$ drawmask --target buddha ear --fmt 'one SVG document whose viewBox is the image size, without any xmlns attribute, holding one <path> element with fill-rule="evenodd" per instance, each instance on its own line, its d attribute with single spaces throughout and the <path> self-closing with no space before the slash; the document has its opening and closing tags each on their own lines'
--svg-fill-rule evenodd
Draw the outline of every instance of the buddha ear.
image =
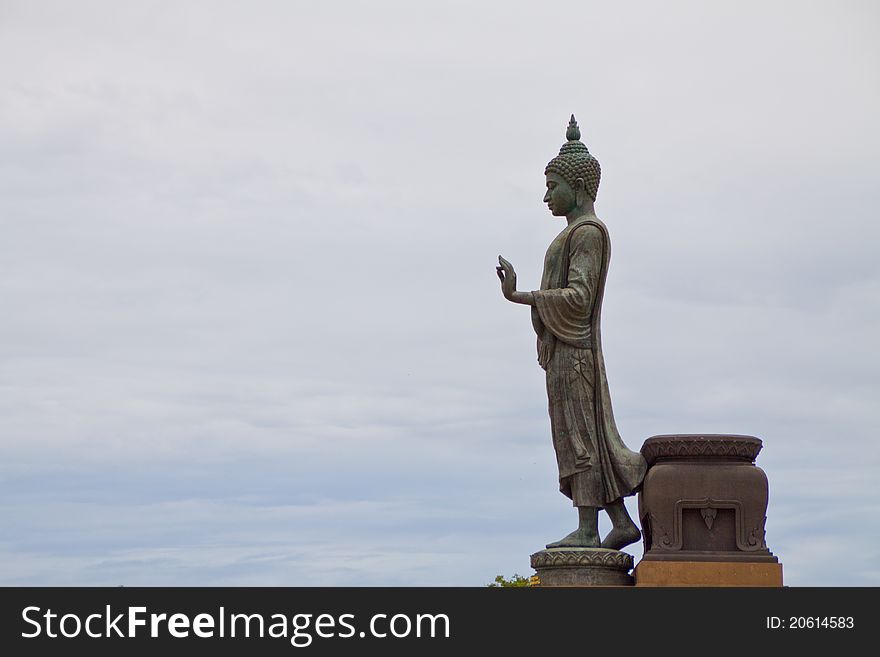
<svg viewBox="0 0 880 657">
<path fill-rule="evenodd" d="M 585 205 L 588 195 L 586 192 L 585 182 L 584 179 L 579 177 L 575 181 L 574 190 L 576 195 L 577 205 Z"/>
</svg>

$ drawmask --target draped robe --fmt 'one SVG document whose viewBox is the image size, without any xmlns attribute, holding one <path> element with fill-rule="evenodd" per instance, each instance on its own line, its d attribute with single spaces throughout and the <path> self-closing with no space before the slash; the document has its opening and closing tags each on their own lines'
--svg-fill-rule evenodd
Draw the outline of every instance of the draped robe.
<svg viewBox="0 0 880 657">
<path fill-rule="evenodd" d="M 574 505 L 603 507 L 619 498 L 633 494 L 640 486 L 646 470 L 646 462 L 641 454 L 628 449 L 621 439 L 613 415 L 600 337 L 601 307 L 610 256 L 610 241 L 606 226 L 596 218 L 578 220 L 569 225 L 553 240 L 546 253 L 540 290 L 534 291 L 535 304 L 532 309 L 532 321 L 538 337 L 538 360 L 546 375 L 551 431 L 559 469 L 559 490 L 571 499 Z"/>
</svg>

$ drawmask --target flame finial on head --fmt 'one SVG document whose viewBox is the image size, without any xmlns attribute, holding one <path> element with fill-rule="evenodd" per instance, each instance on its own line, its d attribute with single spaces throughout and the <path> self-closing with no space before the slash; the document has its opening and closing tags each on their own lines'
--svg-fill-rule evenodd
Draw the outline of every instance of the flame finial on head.
<svg viewBox="0 0 880 657">
<path fill-rule="evenodd" d="M 570 141 L 575 141 L 580 140 L 581 136 L 580 130 L 574 115 L 572 113 L 569 124 L 566 131 L 566 139 Z"/>
</svg>

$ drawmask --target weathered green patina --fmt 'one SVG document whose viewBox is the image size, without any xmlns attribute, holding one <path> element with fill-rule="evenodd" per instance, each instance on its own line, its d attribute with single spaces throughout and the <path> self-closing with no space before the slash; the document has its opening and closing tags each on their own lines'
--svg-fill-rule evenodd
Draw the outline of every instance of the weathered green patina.
<svg viewBox="0 0 880 657">
<path fill-rule="evenodd" d="M 601 175 L 599 163 L 580 140 L 580 132 L 573 114 L 566 133 L 567 141 L 545 169 L 547 191 L 543 199 L 554 216 L 567 218 L 567 225 L 551 243 L 546 253 L 540 289 L 531 292 L 517 291 L 515 268 L 500 255 L 497 269 L 503 295 L 512 302 L 531 306 L 532 322 L 537 335 L 538 363 L 545 369 L 552 437 L 558 465 L 560 489 L 579 510 L 579 528 L 547 548 L 605 548 L 617 550 L 638 540 L 641 534 L 624 507 L 623 498 L 634 493 L 644 478 L 647 463 L 640 453 L 629 450 L 620 437 L 613 415 L 601 343 L 601 309 L 610 256 L 610 241 L 607 229 L 596 215 L 594 207 Z M 604 507 L 614 525 L 612 531 L 601 542 L 598 531 L 598 510 Z"/>
</svg>

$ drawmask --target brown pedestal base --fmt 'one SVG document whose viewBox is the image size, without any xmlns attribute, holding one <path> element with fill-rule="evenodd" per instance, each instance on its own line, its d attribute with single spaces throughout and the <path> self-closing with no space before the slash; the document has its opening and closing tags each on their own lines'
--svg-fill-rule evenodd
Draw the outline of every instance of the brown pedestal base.
<svg viewBox="0 0 880 657">
<path fill-rule="evenodd" d="M 758 562 L 666 561 L 642 561 L 636 566 L 634 573 L 636 586 L 648 587 L 783 587 L 782 563 Z"/>
</svg>

